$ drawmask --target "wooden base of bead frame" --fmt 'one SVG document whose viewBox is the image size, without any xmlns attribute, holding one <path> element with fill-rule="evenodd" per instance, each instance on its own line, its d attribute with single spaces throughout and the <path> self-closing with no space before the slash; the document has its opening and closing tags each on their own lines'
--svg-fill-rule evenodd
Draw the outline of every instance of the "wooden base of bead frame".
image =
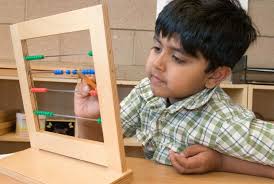
<svg viewBox="0 0 274 184">
<path fill-rule="evenodd" d="M 121 174 L 110 169 L 106 167 L 71 158 L 65 156 L 52 153 L 46 151 L 38 150 L 31 148 L 26 150 L 15 153 L 15 154 L 0 160 L 0 172 L 24 183 L 29 184 L 72 184 L 80 183 L 81 184 L 89 183 L 96 184 L 127 184 L 131 179 L 133 173 L 129 170 Z"/>
</svg>

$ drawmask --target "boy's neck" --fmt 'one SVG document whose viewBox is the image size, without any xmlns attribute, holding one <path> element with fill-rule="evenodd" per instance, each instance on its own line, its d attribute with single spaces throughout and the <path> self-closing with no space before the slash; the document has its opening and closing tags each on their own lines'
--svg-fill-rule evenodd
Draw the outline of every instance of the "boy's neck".
<svg viewBox="0 0 274 184">
<path fill-rule="evenodd" d="M 173 104 L 177 102 L 185 99 L 189 97 L 202 91 L 206 89 L 206 87 L 204 87 L 204 88 L 197 92 L 192 94 L 192 95 L 187 96 L 185 97 L 179 98 L 167 97 L 166 100 L 166 106 L 168 107 Z M 216 85 L 215 86 L 210 89 L 212 89 L 219 85 L 220 84 Z"/>
<path fill-rule="evenodd" d="M 166 107 L 168 107 L 173 104 L 177 102 L 182 100 L 184 98 L 166 98 Z"/>
<path fill-rule="evenodd" d="M 168 108 L 171 104 L 170 100 L 168 99 L 170 98 L 166 98 L 166 108 Z"/>
</svg>

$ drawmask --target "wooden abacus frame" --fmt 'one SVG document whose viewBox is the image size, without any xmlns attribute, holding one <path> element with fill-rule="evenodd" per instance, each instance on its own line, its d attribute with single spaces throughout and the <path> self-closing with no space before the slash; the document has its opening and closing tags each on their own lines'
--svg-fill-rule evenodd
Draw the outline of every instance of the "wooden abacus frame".
<svg viewBox="0 0 274 184">
<path fill-rule="evenodd" d="M 104 4 L 60 14 L 37 19 L 15 24 L 10 26 L 19 79 L 31 145 L 30 149 L 19 153 L 0 161 L 0 171 L 28 183 L 70 183 L 84 181 L 89 178 L 95 183 L 127 183 L 130 179 L 132 172 L 126 168 L 123 140 L 120 123 L 120 118 L 119 105 L 115 77 L 115 72 L 112 53 L 110 32 L 108 20 L 107 5 Z M 24 61 L 24 56 L 28 55 L 26 44 L 27 39 L 78 31 L 89 30 L 92 45 L 94 66 L 96 71 L 96 77 L 97 87 L 104 139 L 104 143 L 100 142 L 80 139 L 58 134 L 42 131 L 39 128 L 39 124 L 37 116 L 33 114 L 33 110 L 37 110 L 37 104 L 35 96 L 30 90 L 33 86 L 33 83 L 29 61 Z M 61 178 L 52 178 L 44 174 L 50 169 L 60 173 L 63 172 L 65 176 L 58 176 Z M 26 166 L 27 162 L 31 162 L 29 167 L 33 167 L 40 172 L 31 172 L 27 171 Z M 54 168 L 63 162 L 70 165 L 71 168 Z M 46 164 L 47 171 L 39 168 Z M 72 172 L 76 172 L 70 175 L 76 175 L 75 178 L 67 174 Z M 41 164 L 39 167 L 33 162 L 37 162 Z M 62 177 L 66 177 L 66 181 L 61 180 Z"/>
</svg>

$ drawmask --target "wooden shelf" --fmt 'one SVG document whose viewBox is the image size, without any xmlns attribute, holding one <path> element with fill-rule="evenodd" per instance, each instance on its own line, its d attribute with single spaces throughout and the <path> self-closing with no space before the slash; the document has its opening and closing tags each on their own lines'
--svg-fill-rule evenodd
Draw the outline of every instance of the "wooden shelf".
<svg viewBox="0 0 274 184">
<path fill-rule="evenodd" d="M 15 132 L 10 132 L 12 133 L 5 134 L 0 136 L 0 143 L 1 141 L 10 142 L 29 142 L 29 138 L 25 137 L 18 136 Z"/>
<path fill-rule="evenodd" d="M 273 122 L 274 116 L 273 114 L 274 110 L 274 86 L 272 85 L 249 85 L 248 90 L 248 108 L 254 112 L 255 112 L 261 116 L 262 116 L 262 119 L 269 120 L 273 120 L 269 122 Z"/>
<path fill-rule="evenodd" d="M 70 83 L 77 83 L 78 79 L 79 78 L 74 78 L 69 76 L 67 77 L 59 76 L 48 74 L 42 74 L 45 76 L 35 77 L 34 75 L 34 81 L 52 82 Z M 14 67 L 14 69 L 10 68 L 8 69 L 0 68 L 0 79 L 7 80 L 18 80 L 17 71 Z M 132 81 L 118 80 L 116 81 L 118 85 L 133 86 L 137 85 L 138 83 L 138 81 Z"/>
<path fill-rule="evenodd" d="M 35 76 L 33 77 L 34 81 L 38 81 L 53 82 L 71 83 L 76 83 L 78 79 L 77 78 L 67 77 L 58 76 L 58 77 L 52 74 L 51 76 L 50 74 L 48 75 L 41 76 L 35 77 Z M 18 80 L 17 71 L 16 69 L 6 69 L 0 68 L 0 79 L 11 80 Z"/>
<path fill-rule="evenodd" d="M 29 138 L 25 137 L 18 136 L 16 133 L 13 132 L 0 136 L 0 143 L 2 140 L 2 142 L 6 141 L 4 142 L 29 142 Z M 141 142 L 140 144 L 135 137 L 131 137 L 133 138 L 125 138 L 124 141 L 124 145 L 127 146 L 139 146 L 137 147 L 141 146 Z"/>
<path fill-rule="evenodd" d="M 131 86 L 135 86 L 140 82 L 138 81 L 131 81 L 121 80 L 117 80 L 117 84 L 120 85 Z"/>
<path fill-rule="evenodd" d="M 136 137 L 131 137 L 129 138 L 124 138 L 124 145 L 127 146 L 139 147 L 143 145 L 139 142 L 138 142 Z"/>
<path fill-rule="evenodd" d="M 0 60 L 0 68 L 11 69 L 16 69 L 16 67 L 15 60 L 1 59 Z"/>
<path fill-rule="evenodd" d="M 269 90 L 274 90 L 274 86 L 272 85 L 249 85 L 249 88 L 256 89 Z"/>
<path fill-rule="evenodd" d="M 6 61 L 0 60 L 0 79 L 7 80 L 18 80 L 17 72 L 15 64 L 10 61 Z M 34 73 L 33 79 L 34 81 L 51 82 L 73 83 L 77 83 L 78 79 L 78 78 L 70 76 L 57 76 L 53 74 L 44 74 L 40 76 L 35 76 L 35 74 Z M 138 81 L 131 81 L 121 80 L 117 80 L 117 84 L 119 85 L 134 86 L 138 84 Z M 53 68 L 46 67 L 42 69 L 41 67 L 35 67 L 36 70 L 53 70 Z"/>
<path fill-rule="evenodd" d="M 220 86 L 222 88 L 227 88 L 236 89 L 240 89 L 244 88 L 248 86 L 247 84 L 239 84 L 225 83 L 221 83 Z"/>
</svg>

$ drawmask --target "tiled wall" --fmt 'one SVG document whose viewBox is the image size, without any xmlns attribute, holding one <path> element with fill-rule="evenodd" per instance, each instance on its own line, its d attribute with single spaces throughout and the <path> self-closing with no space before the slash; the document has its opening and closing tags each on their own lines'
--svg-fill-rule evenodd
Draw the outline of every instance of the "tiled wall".
<svg viewBox="0 0 274 184">
<path fill-rule="evenodd" d="M 144 65 L 147 53 L 152 44 L 152 39 L 156 10 L 156 0 L 108 0 L 109 8 L 110 22 L 114 55 L 114 59 L 117 69 L 117 78 L 127 80 L 138 80 L 144 77 Z M 14 59 L 9 29 L 9 25 L 15 23 L 64 12 L 94 5 L 101 3 L 101 0 L 0 0 L 0 60 L 7 59 L 14 63 Z M 29 53 L 30 55 L 35 54 L 53 55 L 60 54 L 83 53 L 91 48 L 89 40 L 89 36 L 87 31 L 78 32 L 42 38 L 27 41 Z M 68 62 L 80 64 L 85 64 L 89 62 L 85 56 L 72 56 L 70 57 L 64 57 L 48 58 L 47 60 L 60 63 L 64 62 Z"/>
<path fill-rule="evenodd" d="M 127 80 L 138 80 L 144 77 L 144 65 L 149 49 L 152 44 L 152 40 L 156 10 L 156 0 L 109 0 L 109 11 L 115 63 L 117 67 L 117 78 Z M 9 25 L 15 23 L 68 11 L 98 4 L 102 0 L 0 0 L 0 59 L 9 59 L 13 63 L 13 54 L 9 30 Z M 249 12 L 260 31 L 261 34 L 256 45 L 248 50 L 249 60 L 249 66 L 258 67 L 274 67 L 274 0 L 249 0 Z M 82 32 L 72 33 L 44 38 L 41 38 L 28 41 L 29 54 L 66 54 L 84 52 L 90 48 L 88 32 Z M 81 64 L 88 63 L 87 58 L 81 56 L 75 57 L 60 57 L 48 59 L 54 62 L 76 62 Z"/>
<path fill-rule="evenodd" d="M 257 43 L 252 47 L 248 50 L 248 60 L 249 66 L 254 67 L 269 67 L 274 68 L 274 0 L 249 0 L 249 12 L 252 17 L 254 22 L 258 28 L 260 32 L 261 35 L 258 39 Z"/>
</svg>

